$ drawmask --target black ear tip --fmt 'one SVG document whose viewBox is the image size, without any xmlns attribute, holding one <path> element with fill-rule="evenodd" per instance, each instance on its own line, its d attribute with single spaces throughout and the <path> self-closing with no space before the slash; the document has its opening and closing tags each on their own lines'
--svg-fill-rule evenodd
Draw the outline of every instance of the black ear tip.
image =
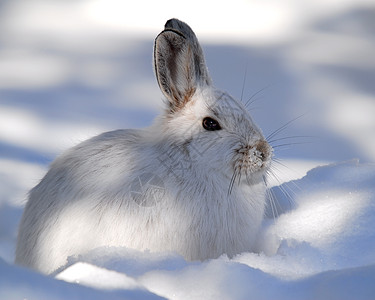
<svg viewBox="0 0 375 300">
<path fill-rule="evenodd" d="M 171 18 L 173 19 L 170 19 L 166 22 L 164 27 L 165 29 L 176 28 L 176 25 L 183 22 L 181 22 L 181 21 L 175 18 Z"/>
</svg>

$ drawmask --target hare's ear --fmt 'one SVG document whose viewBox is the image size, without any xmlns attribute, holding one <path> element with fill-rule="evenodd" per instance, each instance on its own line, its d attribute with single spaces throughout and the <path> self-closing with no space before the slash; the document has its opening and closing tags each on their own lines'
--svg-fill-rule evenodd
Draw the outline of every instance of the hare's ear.
<svg viewBox="0 0 375 300">
<path fill-rule="evenodd" d="M 167 22 L 165 26 L 165 30 L 160 33 L 155 40 L 154 53 L 154 62 L 155 72 L 160 89 L 167 98 L 169 102 L 169 107 L 171 112 L 175 112 L 184 106 L 191 98 L 198 87 L 202 87 L 212 84 L 206 66 L 202 50 L 194 33 L 188 25 L 176 19 L 172 19 Z"/>
</svg>

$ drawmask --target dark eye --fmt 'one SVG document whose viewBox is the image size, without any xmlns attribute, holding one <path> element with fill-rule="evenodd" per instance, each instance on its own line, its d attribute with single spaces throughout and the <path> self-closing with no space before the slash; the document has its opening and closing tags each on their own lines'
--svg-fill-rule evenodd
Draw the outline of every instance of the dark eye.
<svg viewBox="0 0 375 300">
<path fill-rule="evenodd" d="M 202 122 L 203 128 L 209 131 L 211 131 L 220 130 L 221 128 L 220 124 L 216 120 L 209 117 L 205 117 Z"/>
</svg>

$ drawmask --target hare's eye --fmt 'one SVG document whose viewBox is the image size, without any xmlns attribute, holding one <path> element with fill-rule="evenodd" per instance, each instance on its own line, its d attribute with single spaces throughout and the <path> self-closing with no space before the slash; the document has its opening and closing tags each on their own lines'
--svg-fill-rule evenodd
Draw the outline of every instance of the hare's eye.
<svg viewBox="0 0 375 300">
<path fill-rule="evenodd" d="M 203 128 L 209 131 L 211 131 L 220 130 L 221 128 L 220 124 L 216 120 L 209 117 L 205 117 L 202 122 Z"/>
</svg>

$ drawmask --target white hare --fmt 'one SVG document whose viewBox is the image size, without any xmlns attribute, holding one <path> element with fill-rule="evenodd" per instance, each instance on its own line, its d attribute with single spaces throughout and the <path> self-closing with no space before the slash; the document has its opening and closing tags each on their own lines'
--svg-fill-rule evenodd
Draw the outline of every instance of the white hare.
<svg viewBox="0 0 375 300">
<path fill-rule="evenodd" d="M 97 247 L 106 246 L 115 246 L 154 251 L 175 251 L 189 260 L 204 260 L 226 254 L 230 256 L 246 251 L 251 251 L 264 213 L 266 188 L 264 178 L 271 162 L 272 150 L 244 106 L 227 94 L 214 88 L 210 79 L 201 48 L 195 35 L 188 25 L 176 19 L 167 22 L 163 31 L 156 37 L 154 51 L 154 64 L 157 81 L 166 99 L 166 110 L 151 127 L 141 130 L 119 130 L 102 134 L 86 141 L 67 151 L 53 162 L 48 172 L 38 185 L 32 189 L 20 224 L 16 254 L 16 263 L 49 274 L 65 264 L 69 256 L 82 254 Z"/>
</svg>

